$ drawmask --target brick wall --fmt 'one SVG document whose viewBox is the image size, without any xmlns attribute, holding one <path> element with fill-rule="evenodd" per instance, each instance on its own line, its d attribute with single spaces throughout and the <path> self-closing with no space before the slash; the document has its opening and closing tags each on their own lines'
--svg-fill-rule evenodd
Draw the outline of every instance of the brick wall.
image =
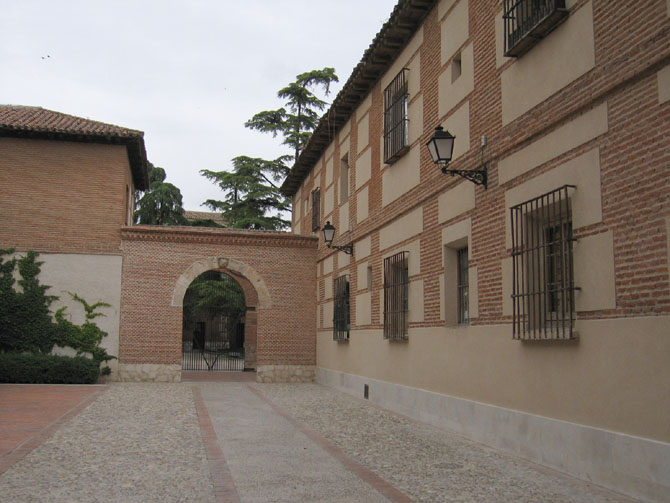
<svg viewBox="0 0 670 503">
<path fill-rule="evenodd" d="M 69 253 L 120 253 L 121 228 L 126 218 L 127 186 L 133 193 L 127 152 L 124 146 L 58 141 L 6 138 L 0 138 L 0 186 L 2 190 L 0 213 L 3 223 L 0 227 L 0 246 L 26 250 L 31 249 L 46 252 Z"/>
<path fill-rule="evenodd" d="M 239 280 L 245 292 L 247 305 L 257 309 L 248 314 L 247 326 L 250 331 L 257 323 L 257 364 L 262 365 L 315 365 L 315 276 L 314 271 L 316 240 L 283 233 L 255 232 L 184 228 L 153 228 L 145 225 L 123 228 L 123 268 L 121 309 L 120 364 L 181 364 L 182 308 L 173 306 L 172 299 L 179 278 L 194 263 L 212 257 L 235 260 L 251 267 L 266 286 L 270 301 L 268 306 L 258 305 L 258 292 L 248 291 L 255 282 L 241 271 L 232 271 L 231 276 Z M 247 342 L 253 343 L 247 333 Z"/>
<path fill-rule="evenodd" d="M 486 2 L 469 2 L 469 37 L 462 47 L 474 42 L 474 90 L 443 117 L 438 112 L 438 75 L 448 70 L 449 62 L 440 64 L 440 22 L 436 6 L 423 24 L 423 43 L 419 51 L 423 108 L 423 133 L 414 145 L 420 144 L 420 184 L 387 206 L 382 206 L 382 172 L 380 165 L 383 107 L 383 90 L 379 81 L 371 92 L 369 146 L 357 153 L 359 112 L 352 113 L 350 130 L 338 135 L 311 172 L 321 171 L 305 178 L 293 207 L 303 212 L 305 198 L 318 186 L 323 195 L 330 185 L 326 184 L 325 167 L 332 151 L 334 170 L 331 183 L 339 181 L 340 144 L 348 133 L 351 186 L 356 187 L 356 162 L 371 148 L 372 174 L 370 181 L 352 190 L 349 199 L 349 222 L 338 222 L 339 190 L 335 190 L 335 212 L 322 216 L 322 225 L 327 218 L 338 227 L 337 244 L 372 237 L 372 255 L 363 259 L 373 264 L 372 323 L 380 329 L 379 296 L 383 284 L 378 236 L 379 228 L 422 206 L 424 218 L 421 240 L 421 272 L 416 278 L 424 281 L 424 321 L 415 323 L 414 327 L 443 326 L 439 297 L 439 276 L 443 271 L 440 231 L 455 221 L 472 218 L 471 267 L 478 268 L 479 316 L 471 324 L 510 323 L 511 317 L 503 315 L 503 293 L 501 260 L 511 254 L 505 243 L 505 191 L 534 179 L 594 148 L 600 150 L 602 221 L 578 230 L 576 239 L 611 231 L 614 237 L 616 308 L 578 313 L 580 319 L 670 314 L 670 289 L 665 219 L 669 216 L 670 179 L 668 175 L 670 143 L 670 105 L 658 101 L 657 71 L 670 63 L 670 27 L 664 2 L 649 2 L 642 9 L 632 3 L 597 0 L 575 2 L 572 12 L 592 7 L 595 54 L 595 67 L 513 121 L 503 126 L 501 100 L 501 74 L 515 63 L 508 59 L 499 68 L 496 63 L 496 19 L 500 14 L 500 1 L 490 0 Z M 480 136 L 487 135 L 488 190 L 476 187 L 474 208 L 449 221 L 438 223 L 437 196 L 463 182 L 461 178 L 444 176 L 433 163 L 425 146 L 434 128 L 465 102 L 469 102 L 470 150 L 449 166 L 455 169 L 477 169 L 480 163 Z M 608 109 L 608 132 L 567 152 L 501 185 L 498 176 L 498 162 L 604 102 Z M 338 268 L 342 256 L 319 243 L 318 260 L 335 255 L 335 271 L 321 280 L 320 284 L 348 272 L 352 286 L 357 284 L 356 261 Z M 357 223 L 357 196 L 363 189 L 369 192 L 369 218 Z M 311 234 L 311 211 L 297 222 L 296 232 Z M 352 295 L 351 314 L 355 317 L 355 300 Z M 340 229 L 354 228 L 340 237 Z"/>
</svg>

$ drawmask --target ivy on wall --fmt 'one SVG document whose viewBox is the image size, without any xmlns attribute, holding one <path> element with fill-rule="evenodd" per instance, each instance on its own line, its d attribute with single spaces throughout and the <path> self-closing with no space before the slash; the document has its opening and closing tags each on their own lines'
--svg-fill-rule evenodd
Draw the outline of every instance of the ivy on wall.
<svg viewBox="0 0 670 503">
<path fill-rule="evenodd" d="M 0 250 L 0 352 L 46 354 L 50 353 L 55 345 L 74 348 L 78 355 L 89 353 L 98 364 L 114 359 L 99 345 L 108 334 L 99 328 L 93 321 L 96 317 L 105 315 L 97 309 L 111 306 L 104 302 L 97 302 L 91 305 L 78 295 L 70 292 L 73 299 L 81 304 L 85 312 L 85 322 L 81 325 L 76 325 L 65 318 L 66 307 L 59 308 L 52 319 L 49 307 L 59 297 L 47 294 L 49 286 L 40 284 L 38 277 L 43 263 L 36 260 L 39 254 L 33 251 L 29 251 L 21 257 L 13 257 L 7 260 L 5 256 L 13 254 L 13 249 Z M 109 374 L 110 368 L 106 366 L 102 369 L 102 374 Z"/>
</svg>

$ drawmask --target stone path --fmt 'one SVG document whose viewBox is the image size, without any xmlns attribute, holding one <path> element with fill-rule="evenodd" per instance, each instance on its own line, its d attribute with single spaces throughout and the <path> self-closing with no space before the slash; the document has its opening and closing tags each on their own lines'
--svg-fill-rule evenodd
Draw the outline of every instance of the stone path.
<svg viewBox="0 0 670 503">
<path fill-rule="evenodd" d="M 8 384 L 0 386 L 0 475 L 52 435 L 59 427 L 82 410 L 105 390 L 105 386 L 92 386 L 86 385 L 70 386 Z"/>
<path fill-rule="evenodd" d="M 497 502 L 628 503 L 633 500 L 553 471 L 502 454 L 451 433 L 418 423 L 374 406 L 368 402 L 315 384 L 258 384 L 246 382 L 193 382 L 177 384 L 154 384 L 116 383 L 108 386 L 89 406 L 65 423 L 55 433 L 0 475 L 0 502 L 242 502 Z M 5 404 L 0 402 L 0 416 Z"/>
</svg>

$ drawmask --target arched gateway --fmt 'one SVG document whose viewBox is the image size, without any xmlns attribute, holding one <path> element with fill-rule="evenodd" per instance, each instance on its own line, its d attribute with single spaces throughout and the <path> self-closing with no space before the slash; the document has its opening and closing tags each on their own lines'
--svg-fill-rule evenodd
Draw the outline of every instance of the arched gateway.
<svg viewBox="0 0 670 503">
<path fill-rule="evenodd" d="M 233 337 L 237 341 L 231 345 L 230 335 L 219 326 L 211 327 L 204 321 L 196 321 L 200 325 L 195 328 L 195 334 L 185 333 L 182 342 L 182 370 L 248 370 L 256 368 L 257 344 L 257 317 L 259 309 L 266 309 L 272 306 L 267 284 L 254 268 L 247 264 L 235 259 L 223 257 L 210 257 L 193 263 L 177 280 L 172 297 L 172 306 L 183 307 L 188 292 L 196 280 L 213 271 L 220 272 L 235 281 L 239 286 L 244 297 L 245 308 L 243 328 L 243 334 Z M 183 331 L 187 332 L 190 327 L 185 326 Z M 215 326 L 221 320 L 213 320 Z M 236 330 L 232 327 L 225 327 L 229 330 Z"/>
<path fill-rule="evenodd" d="M 257 380 L 311 380 L 314 374 L 316 341 L 316 318 L 314 269 L 316 257 L 316 239 L 284 233 L 201 228 L 135 226 L 122 229 L 124 253 L 119 354 L 119 380 L 179 381 L 181 377 L 183 344 L 182 335 L 184 295 L 192 281 L 207 271 L 219 271 L 233 278 L 243 290 L 246 303 L 244 330 L 245 367 L 257 370 Z"/>
</svg>

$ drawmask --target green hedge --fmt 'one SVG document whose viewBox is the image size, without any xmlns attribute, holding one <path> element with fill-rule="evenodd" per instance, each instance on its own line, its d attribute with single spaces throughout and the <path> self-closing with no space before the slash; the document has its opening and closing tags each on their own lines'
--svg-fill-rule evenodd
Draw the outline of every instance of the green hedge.
<svg viewBox="0 0 670 503">
<path fill-rule="evenodd" d="M 30 383 L 53 384 L 95 384 L 100 373 L 99 363 L 83 357 L 71 357 L 37 354 L 18 354 L 6 353 L 0 355 L 0 383 Z"/>
</svg>

